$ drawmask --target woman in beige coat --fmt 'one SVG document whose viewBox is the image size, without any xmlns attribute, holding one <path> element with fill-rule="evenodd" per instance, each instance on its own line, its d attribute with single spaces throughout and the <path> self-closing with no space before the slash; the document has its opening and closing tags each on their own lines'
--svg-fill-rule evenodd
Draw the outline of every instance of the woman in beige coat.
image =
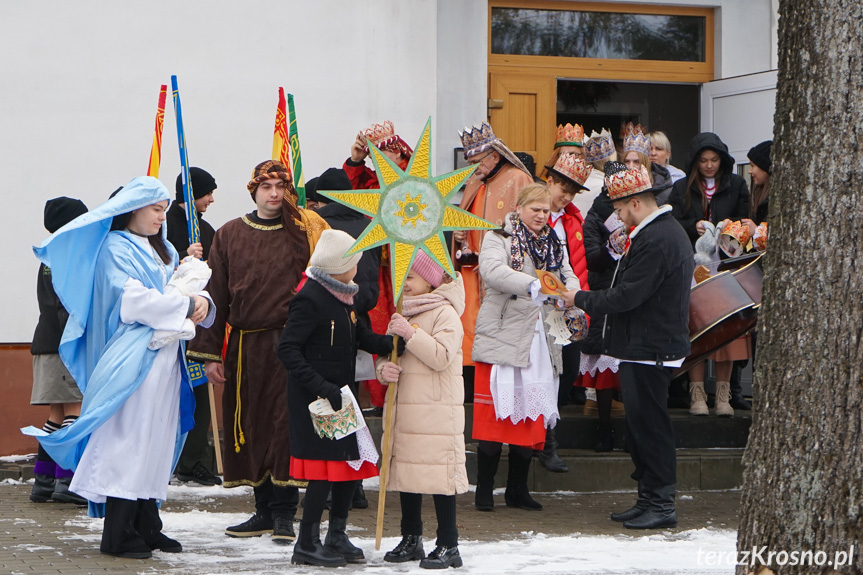
<svg viewBox="0 0 863 575">
<path fill-rule="evenodd" d="M 456 494 L 467 492 L 468 486 L 465 459 L 462 357 L 463 330 L 460 318 L 465 306 L 465 291 L 460 275 L 453 281 L 425 252 L 419 251 L 405 282 L 402 315 L 393 314 L 387 333 L 398 335 L 406 341 L 406 349 L 398 365 L 382 359 L 378 361 L 378 378 L 382 383 L 397 382 L 390 468 L 387 489 L 400 492 L 402 541 L 384 557 L 389 562 L 419 561 L 422 568 L 461 567 L 462 561 L 457 547 L 458 537 L 456 522 Z M 422 543 L 421 494 L 432 494 L 438 522 L 436 548 L 425 558 Z"/>
</svg>

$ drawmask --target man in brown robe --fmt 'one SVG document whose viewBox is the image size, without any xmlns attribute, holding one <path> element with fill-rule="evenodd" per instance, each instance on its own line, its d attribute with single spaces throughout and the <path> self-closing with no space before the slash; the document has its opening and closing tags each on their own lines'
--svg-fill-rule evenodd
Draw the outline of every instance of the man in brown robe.
<svg viewBox="0 0 863 575">
<path fill-rule="evenodd" d="M 248 521 L 226 528 L 226 536 L 248 537 L 271 533 L 275 542 L 288 543 L 295 539 L 293 523 L 298 501 L 298 488 L 291 480 L 286 391 L 286 373 L 276 354 L 279 338 L 287 319 L 289 304 L 320 234 L 328 226 L 316 213 L 298 208 L 289 168 L 273 160 L 256 165 L 248 188 L 257 207 L 255 211 L 228 222 L 215 233 L 208 263 L 213 271 L 208 288 L 218 309 L 213 327 L 201 331 L 188 346 L 188 358 L 204 363 L 209 381 L 225 384 L 222 399 L 225 428 L 224 480 L 225 487 L 254 486 L 256 512 Z M 229 331 L 224 359 L 222 353 L 225 335 Z"/>
<path fill-rule="evenodd" d="M 504 224 L 505 215 L 515 210 L 518 194 L 523 187 L 533 182 L 533 176 L 524 165 L 504 143 L 495 136 L 489 124 L 483 122 L 482 126 L 458 132 L 463 144 L 465 159 L 472 164 L 479 165 L 467 182 L 459 207 L 500 226 Z M 476 320 L 483 292 L 477 260 L 485 230 L 468 231 L 456 231 L 453 235 L 453 259 L 455 267 L 462 274 L 466 296 L 466 308 L 461 318 L 464 330 L 463 347 L 463 366 L 473 366 L 471 357 Z"/>
</svg>

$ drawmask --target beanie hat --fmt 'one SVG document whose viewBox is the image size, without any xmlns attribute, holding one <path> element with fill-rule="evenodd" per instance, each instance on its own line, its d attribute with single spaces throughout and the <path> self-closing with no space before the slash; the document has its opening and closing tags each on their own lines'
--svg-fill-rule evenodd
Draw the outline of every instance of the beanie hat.
<svg viewBox="0 0 863 575">
<path fill-rule="evenodd" d="M 246 186 L 248 190 L 253 196 L 260 183 L 270 179 L 281 179 L 286 182 L 287 190 L 291 195 L 296 196 L 296 192 L 293 183 L 293 178 L 290 169 L 280 162 L 276 160 L 268 160 L 258 164 L 254 169 L 251 179 Z"/>
<path fill-rule="evenodd" d="M 88 210 L 85 204 L 81 200 L 65 197 L 60 197 L 46 201 L 44 211 L 44 226 L 52 234 L 65 225 L 81 215 L 85 214 Z"/>
<path fill-rule="evenodd" d="M 436 263 L 422 250 L 418 250 L 414 259 L 411 269 L 426 281 L 434 288 L 438 288 L 441 284 L 443 280 L 444 270 Z"/>
<path fill-rule="evenodd" d="M 353 187 L 349 178 L 343 169 L 339 168 L 329 168 L 318 178 L 317 189 L 324 191 L 328 191 L 351 190 Z M 332 201 L 323 195 L 318 195 L 318 201 L 327 203 Z"/>
<path fill-rule="evenodd" d="M 213 192 L 217 187 L 216 181 L 211 174 L 201 168 L 193 167 L 189 169 L 193 195 L 194 199 L 199 199 Z M 176 192 L 175 199 L 178 203 L 185 203 L 185 198 L 183 193 L 182 178 L 182 174 L 178 174 L 174 188 Z"/>
<path fill-rule="evenodd" d="M 316 192 L 317 188 L 318 177 L 315 177 L 305 182 L 305 193 L 307 202 L 316 202 L 320 201 L 319 197 L 318 197 Z"/>
<path fill-rule="evenodd" d="M 771 157 L 772 139 L 758 144 L 754 147 L 750 149 L 747 155 L 751 162 L 768 173 L 771 173 L 772 163 Z"/>
<path fill-rule="evenodd" d="M 326 229 L 321 234 L 309 262 L 309 266 L 318 269 L 331 276 L 344 273 L 358 264 L 363 252 L 358 252 L 347 257 L 344 256 L 351 248 L 355 242 L 354 238 L 344 231 L 332 229 Z"/>
</svg>

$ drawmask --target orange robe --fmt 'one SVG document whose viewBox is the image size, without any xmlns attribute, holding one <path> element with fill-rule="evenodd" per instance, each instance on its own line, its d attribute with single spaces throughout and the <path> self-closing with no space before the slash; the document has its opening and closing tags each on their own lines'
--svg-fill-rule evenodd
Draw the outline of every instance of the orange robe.
<svg viewBox="0 0 863 575">
<path fill-rule="evenodd" d="M 533 178 L 524 171 L 506 161 L 498 172 L 485 182 L 472 176 L 468 181 L 459 207 L 468 211 L 499 226 L 503 225 L 505 216 L 515 210 L 518 194 L 521 189 L 527 185 L 533 183 Z M 466 297 L 465 310 L 461 318 L 464 330 L 463 347 L 463 365 L 473 365 L 472 356 L 472 348 L 477 314 L 482 300 L 483 288 L 477 265 L 462 265 L 453 257 L 454 266 L 462 274 Z M 467 246 L 474 254 L 479 254 L 485 230 L 468 231 Z M 453 255 L 462 246 L 453 245 Z"/>
</svg>

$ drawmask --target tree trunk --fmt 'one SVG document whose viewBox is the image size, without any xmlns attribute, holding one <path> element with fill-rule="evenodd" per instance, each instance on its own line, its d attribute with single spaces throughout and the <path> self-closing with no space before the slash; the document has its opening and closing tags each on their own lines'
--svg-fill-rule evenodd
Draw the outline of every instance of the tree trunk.
<svg viewBox="0 0 863 575">
<path fill-rule="evenodd" d="M 863 152 L 857 141 L 863 137 L 863 2 L 781 0 L 779 27 L 779 72 L 775 119 L 768 245 L 765 268 L 764 298 L 759 325 L 754 414 L 746 456 L 738 544 L 739 560 L 746 559 L 750 566 L 737 568 L 737 574 L 760 572 L 759 563 L 780 574 L 863 571 L 863 424 L 863 268 L 863 199 Z M 796 553 L 812 552 L 811 564 L 792 566 Z M 765 551 L 753 557 L 752 548 Z M 853 559 L 846 556 L 853 545 Z"/>
</svg>

